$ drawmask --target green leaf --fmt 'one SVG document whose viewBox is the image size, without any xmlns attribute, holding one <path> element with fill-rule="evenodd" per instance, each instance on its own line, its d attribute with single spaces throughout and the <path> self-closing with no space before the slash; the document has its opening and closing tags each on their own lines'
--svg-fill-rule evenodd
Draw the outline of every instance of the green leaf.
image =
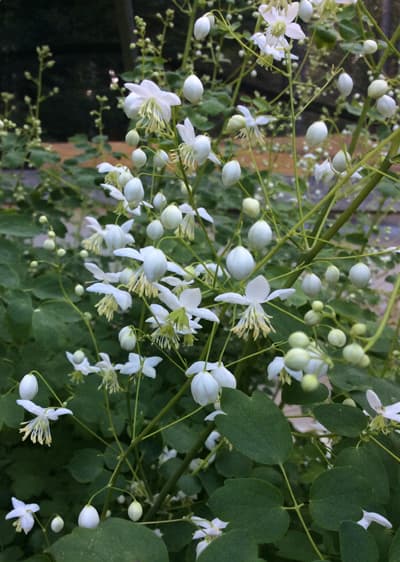
<svg viewBox="0 0 400 562">
<path fill-rule="evenodd" d="M 13 213 L 5 213 L 4 210 L 0 218 L 0 234 L 4 234 L 9 236 L 26 237 L 32 237 L 41 233 L 42 232 L 39 226 L 33 223 L 30 215 L 17 214 Z"/>
<path fill-rule="evenodd" d="M 229 522 L 231 528 L 238 528 L 244 530 L 247 535 L 251 536 L 259 543 L 267 543 L 276 541 L 283 537 L 288 528 L 290 519 L 288 513 L 283 507 L 284 500 L 280 490 L 263 480 L 248 478 L 226 480 L 225 485 L 213 493 L 208 502 L 211 509 L 220 519 Z"/>
<path fill-rule="evenodd" d="M 67 466 L 68 469 L 76 481 L 82 483 L 91 482 L 100 475 L 103 470 L 104 462 L 104 455 L 100 450 L 88 448 L 86 449 L 82 449 L 75 451 L 71 460 Z"/>
<path fill-rule="evenodd" d="M 236 451 L 224 450 L 218 453 L 215 463 L 216 468 L 219 474 L 226 477 L 244 477 L 249 476 L 252 469 L 253 464 L 249 458 Z"/>
<path fill-rule="evenodd" d="M 379 552 L 375 541 L 372 535 L 368 533 L 365 529 L 356 523 L 349 521 L 345 521 L 340 526 L 339 534 L 340 546 L 340 551 L 342 559 L 342 562 L 378 562 L 379 558 Z"/>
<path fill-rule="evenodd" d="M 389 558 L 388 562 L 399 562 L 400 560 L 400 528 L 399 528 L 396 533 L 391 544 L 389 552 Z"/>
<path fill-rule="evenodd" d="M 362 516 L 362 508 L 368 504 L 370 500 L 370 487 L 369 482 L 353 469 L 345 467 L 339 467 L 330 470 L 321 474 L 314 482 L 311 488 L 310 495 L 310 511 L 312 517 L 318 525 L 324 529 L 331 530 L 338 530 L 342 521 L 347 520 L 353 520 L 358 521 Z"/>
<path fill-rule="evenodd" d="M 234 530 L 225 533 L 213 540 L 211 542 L 198 558 L 198 562 L 260 562 L 257 556 L 257 545 L 244 531 Z"/>
<path fill-rule="evenodd" d="M 30 334 L 32 321 L 32 304 L 30 295 L 22 291 L 15 290 L 7 294 L 7 299 L 8 303 L 6 315 L 9 330 L 15 341 L 20 342 L 27 338 Z"/>
<path fill-rule="evenodd" d="M 309 562 L 314 559 L 315 553 L 306 535 L 298 531 L 289 531 L 281 541 L 277 545 L 279 549 L 278 554 L 281 557 L 292 561 Z"/>
<path fill-rule="evenodd" d="M 349 437 L 358 437 L 365 428 L 368 422 L 368 418 L 361 410 L 356 407 L 340 404 L 333 403 L 331 404 L 325 404 L 314 407 L 313 411 L 318 421 L 330 431 L 338 435 Z"/>
<path fill-rule="evenodd" d="M 164 430 L 164 436 L 168 445 L 176 450 L 180 453 L 185 453 L 191 449 L 196 442 L 198 438 L 198 430 L 197 433 L 194 429 L 183 423 L 181 423 Z"/>
<path fill-rule="evenodd" d="M 216 423 L 218 430 L 242 453 L 257 462 L 265 464 L 280 464 L 285 462 L 291 453 L 293 444 L 289 424 L 282 412 L 266 394 L 255 391 L 251 398 L 237 390 L 223 388 L 221 409 L 227 414 L 217 416 Z"/>
<path fill-rule="evenodd" d="M 19 277 L 16 271 L 6 264 L 0 264 L 0 286 L 11 289 L 16 289 L 19 287 L 20 283 Z"/>
<path fill-rule="evenodd" d="M 282 393 L 282 399 L 284 403 L 289 404 L 299 404 L 297 405 L 313 404 L 325 401 L 329 394 L 329 392 L 327 388 L 324 384 L 320 384 L 314 391 L 308 392 L 303 390 L 300 383 L 294 380 L 293 380 L 290 385 L 284 385 Z"/>
<path fill-rule="evenodd" d="M 47 550 L 54 558 L 56 562 L 75 562 L 79 561 L 90 562 L 168 562 L 168 555 L 164 542 L 149 529 L 141 525 L 118 518 L 111 518 L 102 523 L 95 529 L 89 529 L 75 528 L 72 533 L 60 539 L 51 545 Z"/>
<path fill-rule="evenodd" d="M 17 428 L 23 419 L 23 408 L 17 405 L 15 396 L 8 394 L 0 397 L 0 428 L 5 425 L 11 428 Z"/>
</svg>

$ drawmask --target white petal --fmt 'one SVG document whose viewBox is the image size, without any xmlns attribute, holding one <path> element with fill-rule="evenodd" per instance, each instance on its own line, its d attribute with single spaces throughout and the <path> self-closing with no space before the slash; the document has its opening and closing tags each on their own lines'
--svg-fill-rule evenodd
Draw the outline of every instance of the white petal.
<svg viewBox="0 0 400 562">
<path fill-rule="evenodd" d="M 207 362 L 201 361 L 195 361 L 185 372 L 185 374 L 189 376 L 192 375 L 196 374 L 201 371 L 205 369 L 206 363 Z"/>
<path fill-rule="evenodd" d="M 229 303 L 242 305 L 246 306 L 250 304 L 247 298 L 237 293 L 224 293 L 218 296 L 214 299 L 217 302 L 225 302 Z"/>
<path fill-rule="evenodd" d="M 199 288 L 194 289 L 186 289 L 182 292 L 180 296 L 180 300 L 181 306 L 185 307 L 185 309 L 189 310 L 197 308 L 201 301 L 201 292 Z"/>
<path fill-rule="evenodd" d="M 377 395 L 373 390 L 369 389 L 366 393 L 366 397 L 369 404 L 371 408 L 377 412 L 379 412 L 382 408 L 382 403 L 378 396 Z"/>
<path fill-rule="evenodd" d="M 134 249 L 130 248 L 122 248 L 114 251 L 114 255 L 121 257 L 127 257 L 139 261 L 143 262 L 144 257 L 141 253 Z"/>
<path fill-rule="evenodd" d="M 272 380 L 276 378 L 279 374 L 281 370 L 285 368 L 284 361 L 283 357 L 275 357 L 272 362 L 270 362 L 267 368 L 268 378 L 268 380 Z"/>
<path fill-rule="evenodd" d="M 305 38 L 305 35 L 301 28 L 299 24 L 295 23 L 289 23 L 286 28 L 285 35 L 293 39 L 300 40 Z"/>
<path fill-rule="evenodd" d="M 245 292 L 247 299 L 249 303 L 260 303 L 265 302 L 270 292 L 270 286 L 267 280 L 261 275 L 259 275 L 254 279 L 247 284 Z"/>
<path fill-rule="evenodd" d="M 43 408 L 37 405 L 31 401 L 29 400 L 25 400 L 19 399 L 15 401 L 17 402 L 16 403 L 21 406 L 26 410 L 36 416 L 40 416 L 41 415 L 45 412 L 45 408 Z"/>
<path fill-rule="evenodd" d="M 274 291 L 270 294 L 266 300 L 267 302 L 276 298 L 281 298 L 279 299 L 284 300 L 294 293 L 296 292 L 296 290 L 291 288 L 289 289 L 279 289 Z"/>
</svg>

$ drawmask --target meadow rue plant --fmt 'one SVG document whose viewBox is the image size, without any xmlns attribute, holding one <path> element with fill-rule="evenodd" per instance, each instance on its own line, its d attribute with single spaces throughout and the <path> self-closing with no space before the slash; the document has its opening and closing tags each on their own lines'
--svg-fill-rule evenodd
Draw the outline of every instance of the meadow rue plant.
<svg viewBox="0 0 400 562">
<path fill-rule="evenodd" d="M 38 73 L 26 76 L 38 95 L 27 98 L 26 121 L 17 123 L 12 94 L 0 92 L 0 157 L 2 180 L 0 230 L 0 421 L 2 461 L 0 556 L 9 562 L 38 559 L 71 562 L 107 556 L 111 560 L 175 561 L 269 560 L 396 561 L 398 557 L 399 484 L 400 362 L 398 311 L 400 253 L 397 232 L 400 133 L 398 107 L 399 80 L 396 69 L 400 28 L 379 29 L 379 7 L 366 0 L 346 1 L 200 2 L 177 2 L 155 16 L 157 36 L 140 16 L 134 18 L 134 67 L 119 77 L 112 70 L 109 96 L 97 96 L 92 114 L 96 137 L 75 136 L 77 157 L 64 159 L 42 141 L 41 104 L 49 95 L 42 78 L 54 62 L 48 48 L 38 48 Z M 114 104 L 126 117 L 125 146 L 117 151 L 107 135 L 104 113 Z M 36 185 L 25 179 L 32 167 Z M 30 497 L 29 505 L 15 498 Z"/>
</svg>

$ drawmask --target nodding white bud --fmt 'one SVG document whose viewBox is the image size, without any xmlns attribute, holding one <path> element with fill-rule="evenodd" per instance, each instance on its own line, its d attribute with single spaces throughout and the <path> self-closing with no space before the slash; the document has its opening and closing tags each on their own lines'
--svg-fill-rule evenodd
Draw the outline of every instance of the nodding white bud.
<svg viewBox="0 0 400 562">
<path fill-rule="evenodd" d="M 129 130 L 125 137 L 125 140 L 128 145 L 134 148 L 136 148 L 138 145 L 140 141 L 140 137 L 136 129 Z"/>
<path fill-rule="evenodd" d="M 294 332 L 289 336 L 288 341 L 290 347 L 295 348 L 307 348 L 310 343 L 309 337 L 305 333 L 301 331 L 296 331 L 298 332 Z"/>
<path fill-rule="evenodd" d="M 371 276 L 371 272 L 368 266 L 362 263 L 359 263 L 353 266 L 352 266 L 349 272 L 349 279 L 356 287 L 361 288 L 365 288 L 368 284 L 370 280 Z"/>
<path fill-rule="evenodd" d="M 84 287 L 80 284 L 78 284 L 74 287 L 74 291 L 77 297 L 78 295 L 79 297 L 83 295 L 85 291 Z"/>
<path fill-rule="evenodd" d="M 148 237 L 149 238 L 153 241 L 155 241 L 159 239 L 163 236 L 164 232 L 164 228 L 160 220 L 154 220 L 147 226 L 146 231 L 146 233 Z"/>
<path fill-rule="evenodd" d="M 146 250 L 144 259 L 143 264 L 143 270 L 147 278 L 150 282 L 154 282 L 160 279 L 164 275 L 167 270 L 168 266 L 167 260 L 163 251 L 149 246 Z"/>
<path fill-rule="evenodd" d="M 296 347 L 291 349 L 285 354 L 284 359 L 284 365 L 290 369 L 297 370 L 303 370 L 306 366 L 310 359 L 310 354 L 305 348 Z"/>
<path fill-rule="evenodd" d="M 311 273 L 307 273 L 304 278 L 302 282 L 302 287 L 303 291 L 307 296 L 312 298 L 318 295 L 321 290 L 322 286 L 320 278 L 315 274 Z"/>
<path fill-rule="evenodd" d="M 239 162 L 236 160 L 231 160 L 224 165 L 222 169 L 222 182 L 224 186 L 228 187 L 234 185 L 240 179 L 241 175 L 241 168 Z"/>
<path fill-rule="evenodd" d="M 153 199 L 153 205 L 156 210 L 160 212 L 161 211 L 165 208 L 167 204 L 167 200 L 164 194 L 160 192 L 157 192 Z"/>
<path fill-rule="evenodd" d="M 154 165 L 157 169 L 161 169 L 163 168 L 167 165 L 169 161 L 169 158 L 168 153 L 161 149 L 155 153 L 153 163 L 154 161 Z"/>
<path fill-rule="evenodd" d="M 339 91 L 342 96 L 347 97 L 352 92 L 353 86 L 354 85 L 353 80 L 350 75 L 344 72 L 340 74 L 338 78 L 337 85 Z"/>
<path fill-rule="evenodd" d="M 210 138 L 205 135 L 197 135 L 193 143 L 193 151 L 195 160 L 201 165 L 206 161 L 211 151 L 211 145 Z"/>
<path fill-rule="evenodd" d="M 331 329 L 328 334 L 328 342 L 332 345 L 339 348 L 343 347 L 346 343 L 346 335 L 342 330 L 338 329 Z"/>
<path fill-rule="evenodd" d="M 317 376 L 314 374 L 309 373 L 304 375 L 300 382 L 302 388 L 304 392 L 313 392 L 319 387 L 320 383 Z"/>
<path fill-rule="evenodd" d="M 21 399 L 26 400 L 31 400 L 35 397 L 38 392 L 38 382 L 36 376 L 32 374 L 26 374 L 21 380 L 19 384 L 19 395 Z"/>
<path fill-rule="evenodd" d="M 260 204 L 258 200 L 254 198 L 250 197 L 248 197 L 242 200 L 242 209 L 244 213 L 248 216 L 252 218 L 256 218 L 259 216 L 260 212 Z"/>
<path fill-rule="evenodd" d="M 335 154 L 335 155 L 332 160 L 332 166 L 335 171 L 339 173 L 344 172 L 347 168 L 348 164 L 349 164 L 351 159 L 349 154 L 347 151 L 341 150 Z"/>
<path fill-rule="evenodd" d="M 308 0 L 301 0 L 300 3 L 299 7 L 298 16 L 306 23 L 310 21 L 312 17 L 313 13 L 313 7 L 312 3 Z"/>
<path fill-rule="evenodd" d="M 325 122 L 321 121 L 316 121 L 308 127 L 305 138 L 309 146 L 314 146 L 323 142 L 327 138 L 328 134 L 328 130 Z"/>
<path fill-rule="evenodd" d="M 376 52 L 378 48 L 378 46 L 375 40 L 369 39 L 368 39 L 363 42 L 363 54 L 372 54 Z"/>
<path fill-rule="evenodd" d="M 314 300 L 311 304 L 312 310 L 315 312 L 322 312 L 324 308 L 324 304 L 322 301 L 318 300 Z"/>
<path fill-rule="evenodd" d="M 100 522 L 100 518 L 96 508 L 90 505 L 86 505 L 79 514 L 78 519 L 78 526 L 82 528 L 93 529 L 98 526 Z"/>
<path fill-rule="evenodd" d="M 142 168 L 146 163 L 147 161 L 147 157 L 145 153 L 142 149 L 138 148 L 133 151 L 132 152 L 131 157 L 134 167 L 138 168 Z"/>
<path fill-rule="evenodd" d="M 195 402 L 202 406 L 213 403 L 218 399 L 219 391 L 219 384 L 209 372 L 205 371 L 201 371 L 194 376 L 191 382 L 191 390 L 193 398 Z"/>
<path fill-rule="evenodd" d="M 183 94 L 186 99 L 193 104 L 197 104 L 201 99 L 204 92 L 204 88 L 202 83 L 200 79 L 194 74 L 192 74 L 185 79 L 183 86 Z"/>
<path fill-rule="evenodd" d="M 194 36 L 196 40 L 203 40 L 209 33 L 211 29 L 211 24 L 210 19 L 206 16 L 208 15 L 204 15 L 196 20 L 194 26 Z"/>
<path fill-rule="evenodd" d="M 124 268 L 120 273 L 119 278 L 119 283 L 123 284 L 124 285 L 128 285 L 129 282 L 132 276 L 133 274 L 134 276 L 134 271 L 130 268 L 126 267 L 128 268 Z"/>
<path fill-rule="evenodd" d="M 389 86 L 386 80 L 380 79 L 376 79 L 378 80 L 373 80 L 368 87 L 368 91 L 367 92 L 369 97 L 376 99 L 382 96 L 388 92 L 389 88 Z"/>
<path fill-rule="evenodd" d="M 226 264 L 228 271 L 233 278 L 240 281 L 246 278 L 253 270 L 255 266 L 255 261 L 251 254 L 247 249 L 242 246 L 237 246 L 228 253 L 226 260 Z"/>
<path fill-rule="evenodd" d="M 304 321 L 306 325 L 310 326 L 314 326 L 318 324 L 321 321 L 322 317 L 320 313 L 313 310 L 309 310 L 304 316 Z"/>
<path fill-rule="evenodd" d="M 143 200 L 144 196 L 144 190 L 142 182 L 139 178 L 133 178 L 127 182 L 124 188 L 124 195 L 128 202 L 128 203 L 136 206 Z"/>
<path fill-rule="evenodd" d="M 124 171 L 120 173 L 117 180 L 118 186 L 122 188 L 126 185 L 127 182 L 133 178 L 132 174 L 128 171 Z"/>
<path fill-rule="evenodd" d="M 355 407 L 357 406 L 354 400 L 350 398 L 347 398 L 342 401 L 342 403 L 343 405 L 351 407 Z"/>
<path fill-rule="evenodd" d="M 43 241 L 43 248 L 46 250 L 51 251 L 55 250 L 56 246 L 55 242 L 53 239 L 49 238 Z"/>
<path fill-rule="evenodd" d="M 397 105 L 395 101 L 391 96 L 387 95 L 383 95 L 377 100 L 376 105 L 377 110 L 380 114 L 386 118 L 390 118 L 394 116 L 397 110 Z"/>
<path fill-rule="evenodd" d="M 141 519 L 141 518 L 143 514 L 143 510 L 142 505 L 136 500 L 132 502 L 131 503 L 128 508 L 128 516 L 131 520 L 135 522 Z"/>
<path fill-rule="evenodd" d="M 260 250 L 262 249 L 271 243 L 273 234 L 271 229 L 267 222 L 263 220 L 260 220 L 255 223 L 252 226 L 249 230 L 248 236 L 249 246 L 255 249 Z"/>
<path fill-rule="evenodd" d="M 359 363 L 359 366 L 365 368 L 369 366 L 371 362 L 371 361 L 368 355 L 364 353 L 364 354 L 361 359 Z"/>
<path fill-rule="evenodd" d="M 352 344 L 346 345 L 343 349 L 342 353 L 345 360 L 350 363 L 355 365 L 359 364 L 365 355 L 362 347 L 359 344 L 353 343 Z"/>
<path fill-rule="evenodd" d="M 131 326 L 126 326 L 119 331 L 118 338 L 121 348 L 127 351 L 131 351 L 135 348 L 137 340 L 134 330 Z"/>
<path fill-rule="evenodd" d="M 64 527 L 64 521 L 61 516 L 57 515 L 51 521 L 50 526 L 51 530 L 55 533 L 58 533 L 62 531 Z"/>
<path fill-rule="evenodd" d="M 73 359 L 76 364 L 79 364 L 83 362 L 85 358 L 85 355 L 83 351 L 81 350 L 76 350 L 73 355 Z"/>
<path fill-rule="evenodd" d="M 160 218 L 162 224 L 166 229 L 171 230 L 175 230 L 181 223 L 183 218 L 182 213 L 178 207 L 174 204 L 169 204 L 162 212 Z"/>
<path fill-rule="evenodd" d="M 340 275 L 340 271 L 336 266 L 332 265 L 329 265 L 326 270 L 324 277 L 328 284 L 333 285 L 334 285 L 339 281 Z"/>
<path fill-rule="evenodd" d="M 226 128 L 227 133 L 234 133 L 246 127 L 246 122 L 244 116 L 239 114 L 234 114 L 228 121 Z"/>
<path fill-rule="evenodd" d="M 351 329 L 351 335 L 356 336 L 362 336 L 366 334 L 367 330 L 367 326 L 363 323 L 357 323 L 353 325 Z"/>
</svg>

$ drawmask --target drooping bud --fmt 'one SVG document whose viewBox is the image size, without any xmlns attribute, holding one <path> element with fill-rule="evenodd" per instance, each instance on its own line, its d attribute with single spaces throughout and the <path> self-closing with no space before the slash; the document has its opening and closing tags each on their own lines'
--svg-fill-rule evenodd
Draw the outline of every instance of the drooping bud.
<svg viewBox="0 0 400 562">
<path fill-rule="evenodd" d="M 304 293 L 308 296 L 312 298 L 318 295 L 321 290 L 322 286 L 320 278 L 315 274 L 311 273 L 307 273 L 304 278 L 302 282 L 302 288 Z"/>
<path fill-rule="evenodd" d="M 369 39 L 368 39 L 363 42 L 363 54 L 372 54 L 376 52 L 378 48 L 378 46 L 375 40 Z"/>
<path fill-rule="evenodd" d="M 309 145 L 313 146 L 317 145 L 321 143 L 327 138 L 328 134 L 328 130 L 325 122 L 321 121 L 316 121 L 307 128 L 306 135 L 306 140 Z"/>
<path fill-rule="evenodd" d="M 154 161 L 154 166 L 159 170 L 164 168 L 168 163 L 169 162 L 169 158 L 168 153 L 161 149 L 155 153 L 153 163 Z"/>
<path fill-rule="evenodd" d="M 163 251 L 152 247 L 146 248 L 145 257 L 143 263 L 143 269 L 147 279 L 151 282 L 157 281 L 164 275 L 167 270 L 168 265 L 167 260 Z"/>
<path fill-rule="evenodd" d="M 339 348 L 343 347 L 346 343 L 346 335 L 342 330 L 338 329 L 331 329 L 329 333 L 328 334 L 328 342 L 332 345 Z"/>
<path fill-rule="evenodd" d="M 84 361 L 85 357 L 85 353 L 81 350 L 76 350 L 73 355 L 73 357 L 74 363 L 79 364 L 80 364 Z"/>
<path fill-rule="evenodd" d="M 370 280 L 371 276 L 371 272 L 368 266 L 362 263 L 359 263 L 353 266 L 352 266 L 349 272 L 349 278 L 352 283 L 358 288 L 365 288 L 368 284 Z"/>
<path fill-rule="evenodd" d="M 331 285 L 335 285 L 338 281 L 340 277 L 340 271 L 336 266 L 332 265 L 331 265 L 326 269 L 324 277 L 327 282 L 327 283 Z"/>
<path fill-rule="evenodd" d="M 367 92 L 369 97 L 376 99 L 382 96 L 388 92 L 389 88 L 389 86 L 386 80 L 380 79 L 376 79 L 378 80 L 373 80 L 370 84 Z"/>
<path fill-rule="evenodd" d="M 124 326 L 119 332 L 118 337 L 121 348 L 127 351 L 131 351 L 135 348 L 137 340 L 134 329 L 130 326 Z"/>
<path fill-rule="evenodd" d="M 322 301 L 318 300 L 314 300 L 311 304 L 312 310 L 315 312 L 322 312 L 324 308 L 324 304 Z"/>
<path fill-rule="evenodd" d="M 235 133 L 242 129 L 246 127 L 246 122 L 244 116 L 239 114 L 236 114 L 229 118 L 226 128 L 227 133 Z"/>
<path fill-rule="evenodd" d="M 136 500 L 132 502 L 131 503 L 128 508 L 128 516 L 131 520 L 135 522 L 141 519 L 141 518 L 143 514 L 143 508 L 141 504 Z"/>
<path fill-rule="evenodd" d="M 127 182 L 124 188 L 124 195 L 130 205 L 136 206 L 143 200 L 144 196 L 144 190 L 143 185 L 140 179 L 135 177 Z"/>
<path fill-rule="evenodd" d="M 174 230 L 181 224 L 182 220 L 182 213 L 178 207 L 174 204 L 169 204 L 162 212 L 160 218 L 162 224 L 166 229 L 170 230 Z"/>
<path fill-rule="evenodd" d="M 353 325 L 351 329 L 351 335 L 356 336 L 363 336 L 366 334 L 367 330 L 367 326 L 363 323 L 357 323 Z"/>
<path fill-rule="evenodd" d="M 209 33 L 211 29 L 211 24 L 210 19 L 206 16 L 208 15 L 204 15 L 196 20 L 194 26 L 194 35 L 195 39 L 200 41 L 204 39 Z"/>
<path fill-rule="evenodd" d="M 194 74 L 192 74 L 185 79 L 183 86 L 183 94 L 186 99 L 193 104 L 197 104 L 201 99 L 204 92 L 204 88 L 202 83 L 200 79 Z"/>
<path fill-rule="evenodd" d="M 291 334 L 288 339 L 288 342 L 291 348 L 307 348 L 310 343 L 309 337 L 303 332 L 301 331 L 296 331 Z"/>
<path fill-rule="evenodd" d="M 264 248 L 271 243 L 273 234 L 271 229 L 267 222 L 263 220 L 259 220 L 250 227 L 248 235 L 249 246 L 255 249 L 260 250 Z"/>
<path fill-rule="evenodd" d="M 164 228 L 160 220 L 154 220 L 147 226 L 146 231 L 146 233 L 148 237 L 149 238 L 153 241 L 155 241 L 159 239 L 163 236 L 164 232 Z"/>
<path fill-rule="evenodd" d="M 302 20 L 303 21 L 307 23 L 311 20 L 313 13 L 313 7 L 312 3 L 308 0 L 301 0 L 300 3 L 299 8 L 298 15 Z"/>
<path fill-rule="evenodd" d="M 290 369 L 297 370 L 303 370 L 307 364 L 310 360 L 310 356 L 309 352 L 305 349 L 298 347 L 290 349 L 285 355 L 284 358 L 284 365 Z"/>
<path fill-rule="evenodd" d="M 354 85 L 353 80 L 350 75 L 344 72 L 340 74 L 338 78 L 337 85 L 339 91 L 342 96 L 347 97 L 352 92 L 353 86 Z"/>
<path fill-rule="evenodd" d="M 167 200 L 164 194 L 160 192 L 157 192 L 153 199 L 153 205 L 156 210 L 160 212 L 161 211 L 166 207 L 167 201 Z"/>
<path fill-rule="evenodd" d="M 201 371 L 194 376 L 191 382 L 191 390 L 193 398 L 195 402 L 202 406 L 213 403 L 218 399 L 219 391 L 219 385 L 212 375 L 206 371 Z"/>
<path fill-rule="evenodd" d="M 228 253 L 226 260 L 226 264 L 228 271 L 233 278 L 240 281 L 246 278 L 253 270 L 255 266 L 255 261 L 251 254 L 247 249 L 242 246 L 237 246 Z"/>
<path fill-rule="evenodd" d="M 31 400 L 35 397 L 38 392 L 38 382 L 36 376 L 30 373 L 23 376 L 19 384 L 19 394 L 21 399 L 26 400 Z"/>
<path fill-rule="evenodd" d="M 195 159 L 199 165 L 203 164 L 207 159 L 210 154 L 211 150 L 211 145 L 210 138 L 205 135 L 197 135 L 193 143 L 193 153 Z"/>
<path fill-rule="evenodd" d="M 359 364 L 365 354 L 362 347 L 359 344 L 353 343 L 352 344 L 346 345 L 343 349 L 343 356 L 346 361 L 350 363 L 355 365 Z"/>
<path fill-rule="evenodd" d="M 78 526 L 82 528 L 93 529 L 98 526 L 100 522 L 100 518 L 96 508 L 90 505 L 86 505 L 79 514 L 78 519 Z"/>
<path fill-rule="evenodd" d="M 231 160 L 224 165 L 222 169 L 222 182 L 224 186 L 228 187 L 234 185 L 240 179 L 241 175 L 241 168 L 239 162 L 236 160 Z"/>
<path fill-rule="evenodd" d="M 398 108 L 398 107 L 395 101 L 391 96 L 387 95 L 383 95 L 377 100 L 376 105 L 377 110 L 380 114 L 386 118 L 390 118 L 394 116 Z"/>
<path fill-rule="evenodd" d="M 256 218 L 259 216 L 260 212 L 260 204 L 258 200 L 254 198 L 250 197 L 247 197 L 243 199 L 242 204 L 242 209 L 244 213 L 245 214 L 251 218 Z"/>
<path fill-rule="evenodd" d="M 61 516 L 57 515 L 51 521 L 50 526 L 51 530 L 55 533 L 58 533 L 62 531 L 64 527 L 64 521 Z"/>
<path fill-rule="evenodd" d="M 346 170 L 351 158 L 347 151 L 341 150 L 340 149 L 335 155 L 332 160 L 332 166 L 335 171 L 339 173 L 343 172 Z"/>
<path fill-rule="evenodd" d="M 304 321 L 306 325 L 310 326 L 314 326 L 318 324 L 321 321 L 322 317 L 320 313 L 313 310 L 309 310 L 304 316 Z"/>
<path fill-rule="evenodd" d="M 132 129 L 126 134 L 125 139 L 126 143 L 133 148 L 137 147 L 140 141 L 140 137 L 139 134 L 136 129 Z"/>
<path fill-rule="evenodd" d="M 320 383 L 317 376 L 314 374 L 309 373 L 304 375 L 300 382 L 302 388 L 304 392 L 312 392 L 316 390 L 319 387 Z"/>
<path fill-rule="evenodd" d="M 138 148 L 132 152 L 131 157 L 134 167 L 138 168 L 138 169 L 143 167 L 146 163 L 147 162 L 147 158 L 146 154 L 142 149 Z"/>
<path fill-rule="evenodd" d="M 83 295 L 85 291 L 84 287 L 80 284 L 76 284 L 78 285 L 75 285 L 74 290 L 75 294 L 80 297 L 81 296 Z"/>
</svg>

